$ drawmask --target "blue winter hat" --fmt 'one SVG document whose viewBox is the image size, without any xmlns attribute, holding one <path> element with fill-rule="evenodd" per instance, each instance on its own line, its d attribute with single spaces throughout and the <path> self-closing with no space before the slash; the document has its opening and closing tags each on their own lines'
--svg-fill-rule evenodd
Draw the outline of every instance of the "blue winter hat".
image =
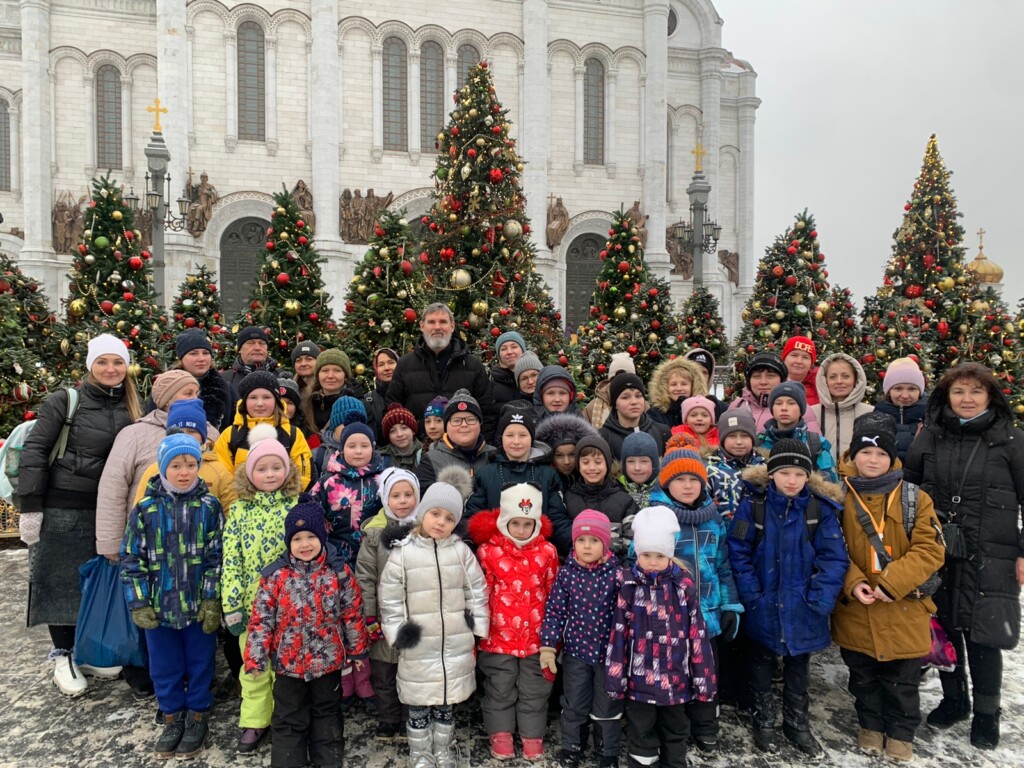
<svg viewBox="0 0 1024 768">
<path fill-rule="evenodd" d="M 365 435 L 369 439 L 371 446 L 375 446 L 375 441 L 374 434 L 371 428 L 365 423 L 356 421 L 348 424 L 343 431 L 339 442 L 342 451 L 348 439 L 354 435 L 359 434 Z"/>
<path fill-rule="evenodd" d="M 647 457 L 651 459 L 652 465 L 652 472 L 656 472 L 660 464 L 660 458 L 657 443 L 653 436 L 645 432 L 635 431 L 628 434 L 623 441 L 621 449 L 621 458 L 623 465 L 629 457 Z"/>
<path fill-rule="evenodd" d="M 180 455 L 189 455 L 195 458 L 197 464 L 201 462 L 202 458 L 201 448 L 194 438 L 186 434 L 178 433 L 164 438 L 159 445 L 157 456 L 157 462 L 159 470 L 161 476 L 166 477 L 166 472 L 169 465 L 174 458 Z"/>
<path fill-rule="evenodd" d="M 348 394 L 337 399 L 332 407 L 329 425 L 330 430 L 334 430 L 340 426 L 345 426 L 356 422 L 367 423 L 367 415 L 365 407 L 362 401 Z"/>
<path fill-rule="evenodd" d="M 299 496 L 297 504 L 291 508 L 285 519 L 285 540 L 286 546 L 290 546 L 292 538 L 301 531 L 308 531 L 313 533 L 319 540 L 322 546 L 326 546 L 327 540 L 327 532 L 326 523 L 322 507 L 310 494 L 304 493 Z"/>
<path fill-rule="evenodd" d="M 187 428 L 199 432 L 204 443 L 207 439 L 207 422 L 204 403 L 201 399 L 176 400 L 169 408 L 166 424 L 166 428 Z"/>
<path fill-rule="evenodd" d="M 495 350 L 496 352 L 500 350 L 502 345 L 507 342 L 514 342 L 519 346 L 524 354 L 527 350 L 527 346 L 521 334 L 515 331 L 507 331 L 498 336 L 495 342 Z"/>
<path fill-rule="evenodd" d="M 176 337 L 175 350 L 176 357 L 180 360 L 187 354 L 192 351 L 198 349 L 204 349 L 213 354 L 213 348 L 203 330 L 198 328 L 192 328 L 184 331 Z"/>
<path fill-rule="evenodd" d="M 805 414 L 807 409 L 806 395 L 805 389 L 802 383 L 791 381 L 784 381 L 774 387 L 769 395 L 768 404 L 769 412 L 773 408 L 775 401 L 780 397 L 788 397 L 795 401 L 799 407 L 801 419 Z"/>
<path fill-rule="evenodd" d="M 434 416 L 433 417 L 443 418 L 445 409 L 447 408 L 448 400 L 446 397 L 440 396 L 435 396 L 428 404 L 424 413 L 424 419 Z"/>
</svg>

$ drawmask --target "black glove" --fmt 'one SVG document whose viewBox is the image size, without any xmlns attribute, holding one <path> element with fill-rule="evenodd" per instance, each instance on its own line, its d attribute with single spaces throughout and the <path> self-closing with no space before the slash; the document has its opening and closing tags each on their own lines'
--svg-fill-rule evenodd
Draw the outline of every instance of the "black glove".
<svg viewBox="0 0 1024 768">
<path fill-rule="evenodd" d="M 740 617 L 738 613 L 733 611 L 722 611 L 720 619 L 721 634 L 720 636 L 723 642 L 731 642 L 737 637 L 740 624 Z"/>
</svg>

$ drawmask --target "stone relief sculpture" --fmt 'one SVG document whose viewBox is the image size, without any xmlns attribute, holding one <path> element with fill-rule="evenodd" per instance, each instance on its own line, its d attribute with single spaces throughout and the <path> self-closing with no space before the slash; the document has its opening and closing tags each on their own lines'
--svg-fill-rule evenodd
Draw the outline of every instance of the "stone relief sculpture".
<svg viewBox="0 0 1024 768">
<path fill-rule="evenodd" d="M 379 211 L 393 203 L 394 195 L 391 191 L 385 196 L 376 196 L 374 189 L 369 189 L 364 198 L 360 189 L 353 191 L 347 188 L 342 192 L 339 202 L 339 235 L 348 243 L 367 243 L 372 236 Z"/>
<path fill-rule="evenodd" d="M 726 269 L 728 281 L 738 287 L 740 279 L 739 270 L 739 254 L 736 252 L 731 252 L 727 250 L 719 250 L 718 255 L 719 263 Z"/>
<path fill-rule="evenodd" d="M 55 202 L 52 213 L 52 245 L 56 253 L 71 253 L 82 239 L 84 231 L 84 215 L 82 207 L 88 196 L 84 195 L 76 201 L 74 197 L 70 191 L 65 191 Z"/>
<path fill-rule="evenodd" d="M 315 232 L 316 217 L 313 208 L 313 196 L 311 191 L 304 181 L 305 180 L 299 179 L 292 191 L 292 194 L 301 213 L 304 222 L 309 232 Z"/>
<path fill-rule="evenodd" d="M 153 211 L 147 207 L 142 207 L 136 214 L 135 227 L 139 232 L 141 236 L 141 247 L 148 250 L 152 248 L 153 222 Z"/>
<path fill-rule="evenodd" d="M 570 217 L 561 197 L 557 197 L 553 203 L 549 203 L 547 215 L 546 237 L 549 248 L 555 248 L 561 243 L 569 227 Z"/>
<path fill-rule="evenodd" d="M 648 216 L 642 213 L 639 200 L 635 200 L 631 208 L 627 211 L 626 215 L 637 229 L 637 235 L 640 239 L 640 244 L 642 248 L 646 248 L 647 235 L 646 224 Z"/>
<path fill-rule="evenodd" d="M 674 275 L 679 275 L 688 280 L 693 278 L 693 258 L 691 253 L 687 252 L 681 252 L 679 248 L 679 244 L 674 235 L 672 226 L 666 228 L 666 248 L 673 266 L 671 272 Z"/>
<path fill-rule="evenodd" d="M 193 236 L 198 237 L 205 231 L 212 216 L 213 208 L 219 197 L 215 187 L 209 181 L 208 176 L 204 171 L 200 177 L 200 182 L 197 186 L 192 183 L 191 170 L 186 185 L 185 196 L 191 201 L 187 211 L 187 219 L 186 228 Z"/>
</svg>

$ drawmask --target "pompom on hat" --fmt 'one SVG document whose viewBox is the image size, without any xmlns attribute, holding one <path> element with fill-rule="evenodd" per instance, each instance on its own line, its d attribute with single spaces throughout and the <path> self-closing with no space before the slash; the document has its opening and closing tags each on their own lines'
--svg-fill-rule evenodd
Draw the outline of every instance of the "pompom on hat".
<svg viewBox="0 0 1024 768">
<path fill-rule="evenodd" d="M 662 488 L 667 492 L 668 487 L 672 480 L 682 475 L 691 475 L 699 479 L 704 489 L 708 484 L 708 476 L 706 466 L 699 453 L 689 449 L 670 451 L 662 460 L 659 476 L 659 482 Z"/>
<path fill-rule="evenodd" d="M 267 456 L 275 456 L 281 460 L 286 469 L 290 469 L 291 459 L 285 447 L 278 439 L 277 429 L 272 425 L 265 423 L 260 423 L 250 429 L 247 438 L 249 450 L 245 458 L 245 473 L 250 483 L 254 483 L 253 474 L 255 467 L 259 460 Z"/>
</svg>

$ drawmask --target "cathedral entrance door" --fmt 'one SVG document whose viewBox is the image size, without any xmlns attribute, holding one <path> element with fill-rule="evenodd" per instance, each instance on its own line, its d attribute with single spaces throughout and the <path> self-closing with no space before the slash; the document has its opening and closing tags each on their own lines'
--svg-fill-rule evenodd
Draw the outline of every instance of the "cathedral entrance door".
<svg viewBox="0 0 1024 768">
<path fill-rule="evenodd" d="M 566 299 L 565 304 L 566 326 L 568 331 L 575 333 L 579 326 L 590 320 L 590 312 L 592 295 L 596 288 L 596 279 L 601 270 L 600 252 L 605 247 L 606 239 L 596 234 L 588 233 L 576 237 L 568 247 L 566 259 Z"/>
<path fill-rule="evenodd" d="M 265 248 L 266 239 L 265 234 L 270 225 L 269 221 L 256 217 L 247 217 L 234 221 L 223 234 L 220 244 L 221 261 L 220 266 L 220 275 L 222 310 L 225 316 L 229 318 L 233 316 L 247 304 L 250 288 L 259 273 L 259 268 Z"/>
</svg>

